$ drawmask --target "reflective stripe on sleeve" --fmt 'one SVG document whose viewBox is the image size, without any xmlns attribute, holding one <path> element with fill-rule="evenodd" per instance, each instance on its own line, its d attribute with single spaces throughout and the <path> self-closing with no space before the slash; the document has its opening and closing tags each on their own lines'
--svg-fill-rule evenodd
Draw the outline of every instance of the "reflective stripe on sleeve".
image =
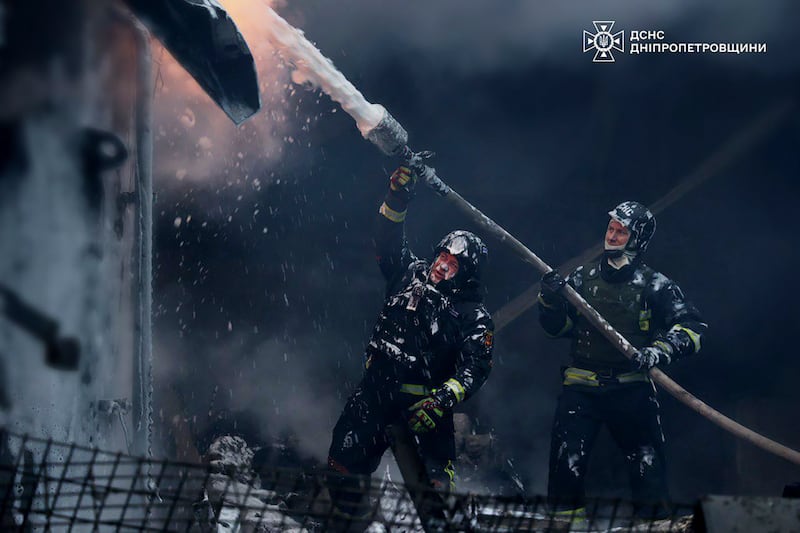
<svg viewBox="0 0 800 533">
<path fill-rule="evenodd" d="M 392 209 L 384 202 L 380 207 L 379 211 L 381 215 L 382 215 L 389 220 L 396 223 L 399 223 L 404 221 L 406 217 L 407 211 L 398 212 Z"/>
<path fill-rule="evenodd" d="M 460 402 L 464 399 L 466 392 L 462 384 L 455 379 L 451 378 L 444 383 L 444 387 L 446 387 L 451 390 L 455 394 L 456 402 Z"/>
<path fill-rule="evenodd" d="M 671 331 L 683 331 L 688 335 L 692 342 L 694 346 L 694 353 L 700 352 L 701 346 L 701 336 L 696 332 L 679 324 L 675 324 L 671 329 Z"/>
</svg>

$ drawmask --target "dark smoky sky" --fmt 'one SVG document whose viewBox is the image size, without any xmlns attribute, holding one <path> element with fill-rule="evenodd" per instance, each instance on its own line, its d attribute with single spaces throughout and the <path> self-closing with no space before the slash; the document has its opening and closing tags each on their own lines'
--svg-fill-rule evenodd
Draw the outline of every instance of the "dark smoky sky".
<svg viewBox="0 0 800 533">
<path fill-rule="evenodd" d="M 711 405 L 796 448 L 800 446 L 797 342 L 798 217 L 800 63 L 794 21 L 800 20 L 800 6 L 790 2 L 676 2 L 655 5 L 636 2 L 384 2 L 347 0 L 340 2 L 291 2 L 279 11 L 306 32 L 370 101 L 381 103 L 409 130 L 412 147 L 436 151 L 435 166 L 445 180 L 554 266 L 566 261 L 601 240 L 610 207 L 627 198 L 652 204 L 724 148 L 723 168 L 660 214 L 647 262 L 677 281 L 711 324 L 701 356 L 671 366 L 667 373 Z M 294 431 L 305 451 L 323 458 L 340 408 L 360 374 L 362 351 L 382 300 L 383 284 L 373 260 L 370 240 L 375 214 L 396 161 L 387 159 L 360 137 L 353 121 L 326 98 L 300 88 L 287 89 L 272 70 L 263 88 L 265 109 L 238 130 L 220 125 L 222 112 L 186 95 L 186 107 L 193 109 L 192 132 L 169 126 L 185 111 L 175 90 L 157 118 L 156 185 L 155 346 L 160 409 L 165 421 L 178 411 L 201 432 L 221 409 L 242 413 L 256 423 L 259 438 Z M 497 335 L 494 374 L 468 407 L 484 428 L 492 428 L 536 494 L 545 491 L 550 426 L 559 388 L 559 367 L 567 362 L 567 342 L 546 340 L 531 309 Z M 735 439 L 662 394 L 671 490 L 682 501 L 707 493 L 778 494 L 785 483 L 800 479 L 800 471 Z M 767 54 L 618 54 L 616 64 L 597 65 L 581 49 L 581 32 L 598 19 L 616 19 L 615 29 L 663 29 L 670 42 L 766 42 Z M 412 248 L 423 257 L 443 234 L 455 228 L 476 229 L 460 214 L 427 191 L 421 191 L 408 216 L 407 231 Z M 491 259 L 485 278 L 488 308 L 497 310 L 540 277 L 499 243 L 487 237 Z M 625 483 L 622 459 L 604 435 L 595 454 L 589 485 L 595 494 L 620 495 Z M 745 147 L 729 145 L 762 114 L 787 107 L 756 141 Z"/>
</svg>

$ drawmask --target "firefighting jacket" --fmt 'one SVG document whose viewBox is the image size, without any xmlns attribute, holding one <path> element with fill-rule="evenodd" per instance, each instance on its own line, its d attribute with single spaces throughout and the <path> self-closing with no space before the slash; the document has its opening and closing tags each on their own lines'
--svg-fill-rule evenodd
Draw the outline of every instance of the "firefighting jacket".
<svg viewBox="0 0 800 533">
<path fill-rule="evenodd" d="M 703 322 L 698 311 L 686 298 L 677 283 L 640 262 L 616 270 L 602 260 L 576 268 L 566 281 L 618 331 L 636 347 L 641 348 L 659 340 L 670 343 L 674 351 L 673 360 L 700 351 L 702 336 L 707 327 Z M 623 370 L 630 369 L 630 362 L 571 305 L 564 301 L 548 302 L 539 297 L 540 323 L 548 335 L 555 337 L 569 337 L 572 341 L 570 353 L 575 367 L 594 370 L 607 368 Z"/>
<path fill-rule="evenodd" d="M 381 207 L 375 240 L 378 264 L 387 283 L 385 300 L 366 349 L 368 364 L 390 365 L 399 383 L 414 383 L 437 389 L 446 384 L 455 394 L 457 402 L 472 396 L 485 382 L 491 370 L 494 326 L 490 315 L 483 304 L 478 280 L 472 279 L 464 286 L 447 286 L 443 291 L 428 282 L 429 263 L 416 257 L 408 247 L 404 231 L 405 205 L 390 193 Z"/>
</svg>

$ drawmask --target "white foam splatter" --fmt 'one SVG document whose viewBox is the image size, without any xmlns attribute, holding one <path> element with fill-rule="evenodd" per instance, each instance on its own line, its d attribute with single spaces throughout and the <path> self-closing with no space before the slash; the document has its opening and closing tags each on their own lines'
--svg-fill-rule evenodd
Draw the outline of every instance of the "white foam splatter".
<svg viewBox="0 0 800 533">
<path fill-rule="evenodd" d="M 306 39 L 302 31 L 289 24 L 267 5 L 265 5 L 265 16 L 269 23 L 269 32 L 268 39 L 284 59 L 291 64 L 294 69 L 292 73 L 292 81 L 297 84 L 310 83 L 327 94 L 343 108 L 355 121 L 361 133 L 364 137 L 379 124 L 386 111 L 381 105 L 368 102 L 352 83 L 347 80 L 341 72 L 337 70 L 331 61 L 327 58 L 310 42 Z"/>
</svg>

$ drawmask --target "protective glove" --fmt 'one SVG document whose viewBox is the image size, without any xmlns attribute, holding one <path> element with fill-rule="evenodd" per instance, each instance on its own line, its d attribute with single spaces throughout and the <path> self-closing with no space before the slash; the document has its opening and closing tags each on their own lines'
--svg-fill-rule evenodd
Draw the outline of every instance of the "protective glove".
<svg viewBox="0 0 800 533">
<path fill-rule="evenodd" d="M 697 353 L 700 349 L 700 336 L 689 328 L 679 324 L 674 326 L 659 339 L 670 345 L 673 349 L 673 359 L 686 355 Z"/>
<path fill-rule="evenodd" d="M 414 196 L 414 189 L 417 181 L 417 177 L 410 168 L 403 166 L 399 166 L 393 173 L 390 178 L 390 190 L 392 195 L 407 204 Z"/>
<path fill-rule="evenodd" d="M 408 421 L 410 429 L 415 433 L 423 433 L 435 429 L 436 423 L 440 421 L 444 415 L 446 410 L 451 408 L 456 402 L 455 394 L 447 387 L 432 391 L 432 393 L 413 405 L 408 409 L 412 414 Z"/>
<path fill-rule="evenodd" d="M 674 348 L 668 343 L 661 340 L 657 340 L 651 345 L 643 348 L 636 352 L 632 358 L 632 361 L 637 369 L 647 371 L 659 364 L 668 364 L 672 359 Z"/>
<path fill-rule="evenodd" d="M 541 279 L 540 286 L 540 293 L 539 295 L 541 302 L 547 306 L 558 306 L 566 302 L 565 298 L 560 291 L 566 283 L 565 279 L 561 277 L 557 270 L 554 269 L 544 274 Z"/>
</svg>

